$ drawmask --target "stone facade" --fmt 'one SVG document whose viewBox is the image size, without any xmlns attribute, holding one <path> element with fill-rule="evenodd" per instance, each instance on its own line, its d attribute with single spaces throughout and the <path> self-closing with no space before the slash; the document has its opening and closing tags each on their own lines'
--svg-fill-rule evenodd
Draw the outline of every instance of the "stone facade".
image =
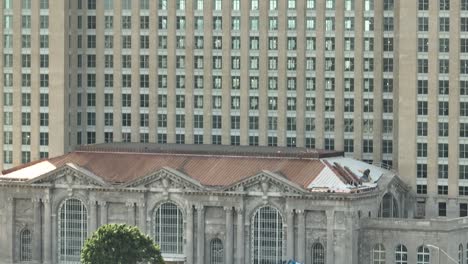
<svg viewBox="0 0 468 264">
<path fill-rule="evenodd" d="M 465 251 L 468 241 L 468 219 L 412 219 L 416 200 L 408 187 L 393 173 L 389 172 L 380 176 L 375 188 L 363 189 L 348 193 L 331 191 L 315 192 L 300 186 L 285 176 L 267 171 L 263 171 L 226 186 L 208 187 L 183 172 L 170 168 L 157 169 L 146 175 L 131 181 L 110 183 L 99 176 L 97 170 L 92 171 L 71 163 L 61 166 L 27 179 L 14 178 L 14 171 L 5 171 L 0 181 L 0 263 L 20 263 L 25 254 L 30 254 L 31 263 L 76 263 L 60 261 L 60 243 L 63 238 L 60 229 L 61 210 L 68 201 L 73 200 L 84 206 L 86 234 L 90 234 L 100 226 L 109 223 L 125 223 L 138 226 L 141 230 L 154 238 L 157 232 L 156 212 L 163 204 L 172 203 L 181 211 L 183 236 L 181 253 L 173 254 L 162 252 L 167 263 L 185 263 L 194 264 L 217 263 L 235 264 L 255 263 L 255 217 L 262 208 L 271 208 L 278 213 L 280 225 L 280 262 L 294 259 L 302 263 L 320 263 L 317 258 L 323 259 L 326 264 L 363 263 L 372 263 L 374 246 L 383 244 L 386 263 L 395 263 L 395 248 L 401 244 L 407 249 L 408 263 L 416 263 L 417 250 L 420 245 L 436 245 L 456 259 L 460 243 Z M 222 262 L 213 262 L 212 241 L 219 239 L 222 245 Z M 429 254 L 432 259 L 438 258 L 438 251 L 431 248 Z M 38 164 L 31 164 L 17 169 L 24 172 Z M 384 203 L 385 197 L 390 197 L 391 207 Z M 441 263 L 450 263 L 445 256 L 441 256 Z M 323 247 L 323 251 L 313 251 L 316 245 Z M 106 162 L 104 158 L 91 161 L 95 163 Z M 389 212 L 394 218 L 381 218 Z M 250 157 L 259 160 L 266 158 Z"/>
<path fill-rule="evenodd" d="M 220 238 L 225 248 L 226 263 L 250 263 L 251 255 L 251 224 L 253 215 L 258 208 L 265 206 L 271 206 L 279 210 L 284 224 L 284 260 L 294 258 L 301 262 L 312 263 L 312 245 L 316 242 L 322 243 L 325 248 L 327 263 L 347 263 L 352 259 L 352 263 L 362 263 L 358 260 L 360 228 L 361 218 L 378 216 L 380 196 L 387 190 L 371 193 L 353 194 L 349 196 L 325 193 L 304 196 L 292 186 L 284 185 L 270 175 L 259 175 L 240 184 L 231 190 L 207 193 L 200 191 L 199 187 L 168 171 L 158 173 L 130 186 L 119 188 L 107 187 L 71 168 L 58 171 L 30 184 L 2 184 L 0 211 L 2 221 L 1 230 L 1 258 L 9 263 L 19 263 L 20 249 L 19 233 L 26 228 L 32 231 L 32 247 L 33 260 L 39 263 L 58 263 L 57 243 L 59 239 L 57 231 L 58 213 L 59 207 L 66 199 L 75 198 L 83 202 L 87 208 L 88 218 L 88 231 L 92 233 L 98 226 L 108 223 L 125 223 L 138 226 L 146 233 L 154 236 L 154 211 L 160 203 L 170 201 L 178 205 L 184 215 L 185 245 L 185 257 L 181 259 L 173 258 L 176 263 L 209 263 L 210 255 L 209 244 L 212 238 Z M 409 198 L 405 192 L 396 192 L 395 195 L 401 204 L 405 204 Z M 369 230 L 365 236 L 373 234 Z"/>
</svg>

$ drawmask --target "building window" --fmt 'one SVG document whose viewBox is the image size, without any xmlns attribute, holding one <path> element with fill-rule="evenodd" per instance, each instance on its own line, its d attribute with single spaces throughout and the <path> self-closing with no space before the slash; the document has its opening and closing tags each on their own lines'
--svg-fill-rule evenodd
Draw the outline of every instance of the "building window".
<svg viewBox="0 0 468 264">
<path fill-rule="evenodd" d="M 408 264 L 408 261 L 407 250 L 406 246 L 399 244 L 395 249 L 395 264 Z"/>
<path fill-rule="evenodd" d="M 20 233 L 20 261 L 23 262 L 27 262 L 32 261 L 32 235 L 30 230 L 26 228 Z"/>
<path fill-rule="evenodd" d="M 385 257 L 386 259 L 385 252 L 385 248 L 382 244 L 378 244 L 376 245 L 375 245 L 372 251 L 372 263 L 375 264 L 385 264 Z"/>
<path fill-rule="evenodd" d="M 80 200 L 71 198 L 73 199 L 67 199 L 60 207 L 58 215 L 59 219 L 58 230 L 59 237 L 58 246 L 59 262 L 64 263 L 80 263 L 80 257 L 81 249 L 88 234 L 87 231 L 88 229 L 87 224 L 88 216 L 86 207 Z"/>
<path fill-rule="evenodd" d="M 218 238 L 214 238 L 216 239 L 212 239 L 210 243 L 210 264 L 220 264 L 224 263 L 224 254 L 222 241 Z"/>
<path fill-rule="evenodd" d="M 466 186 L 459 186 L 459 195 L 464 196 L 468 196 L 468 187 Z"/>
<path fill-rule="evenodd" d="M 429 264 L 430 262 L 430 252 L 428 248 L 424 246 L 419 246 L 417 250 L 417 264 Z"/>
<path fill-rule="evenodd" d="M 459 208 L 459 215 L 460 217 L 464 217 L 468 216 L 468 204 L 466 203 L 460 203 L 459 206 L 460 210 Z M 467 255 L 467 259 L 468 261 L 468 257 Z M 468 247 L 467 250 L 468 252 Z"/>
<path fill-rule="evenodd" d="M 418 17 L 418 31 L 425 32 L 427 32 L 429 27 L 428 22 L 428 17 Z"/>
<path fill-rule="evenodd" d="M 427 185 L 418 184 L 416 187 L 416 190 L 417 194 L 427 194 Z"/>
<path fill-rule="evenodd" d="M 256 211 L 252 219 L 252 238 L 251 245 L 253 245 L 252 252 L 252 263 L 279 263 L 283 260 L 282 254 L 283 244 L 283 222 L 282 217 L 277 209 L 268 206 L 260 208 Z"/>
<path fill-rule="evenodd" d="M 445 202 L 439 202 L 438 205 L 438 216 L 443 217 L 447 216 L 447 207 Z"/>
<path fill-rule="evenodd" d="M 325 254 L 323 245 L 320 243 L 315 243 L 312 247 L 312 263 L 315 264 L 325 264 Z"/>
<path fill-rule="evenodd" d="M 449 17 L 440 17 L 439 20 L 439 31 L 442 32 L 448 32 L 450 29 L 450 22 Z"/>
<path fill-rule="evenodd" d="M 448 151 L 449 153 L 448 144 L 446 143 L 439 143 L 438 146 L 438 157 L 441 158 L 448 158 Z"/>
<path fill-rule="evenodd" d="M 448 195 L 448 186 L 444 185 L 439 185 L 437 186 L 438 188 L 438 194 L 441 195 Z"/>
<path fill-rule="evenodd" d="M 162 204 L 155 210 L 154 215 L 154 219 L 155 223 L 154 227 L 155 241 L 161 247 L 161 253 L 166 254 L 183 254 L 183 218 L 181 210 L 173 203 L 167 202 Z"/>
<path fill-rule="evenodd" d="M 460 23 L 461 29 L 459 29 L 463 32 L 467 32 L 468 30 L 468 18 L 466 17 L 462 17 Z"/>
<path fill-rule="evenodd" d="M 463 245 L 461 244 L 459 244 L 458 257 L 458 263 L 461 264 L 463 263 Z"/>
<path fill-rule="evenodd" d="M 397 201 L 393 195 L 389 193 L 386 193 L 383 197 L 380 205 L 379 212 L 378 216 L 384 218 L 398 218 L 399 216 L 398 205 Z"/>
</svg>

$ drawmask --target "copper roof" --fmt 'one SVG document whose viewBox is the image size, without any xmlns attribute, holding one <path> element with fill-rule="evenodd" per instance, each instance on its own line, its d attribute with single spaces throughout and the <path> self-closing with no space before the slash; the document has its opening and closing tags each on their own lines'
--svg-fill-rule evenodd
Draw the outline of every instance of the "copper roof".
<svg viewBox="0 0 468 264">
<path fill-rule="evenodd" d="M 310 181 L 321 171 L 324 165 L 319 160 L 301 159 L 260 158 L 237 156 L 203 156 L 199 155 L 144 153 L 86 152 L 78 151 L 48 160 L 57 167 L 61 167 L 68 163 L 73 163 L 90 171 L 107 182 L 112 183 L 123 183 L 132 181 L 164 168 L 168 167 L 183 173 L 206 186 L 228 186 L 249 177 L 265 171 L 270 171 L 283 176 L 289 180 L 305 188 Z"/>
<path fill-rule="evenodd" d="M 344 175 L 325 160 L 343 157 L 341 152 L 312 150 L 303 148 L 257 147 L 198 145 L 176 145 L 138 144 L 128 143 L 118 144 L 114 143 L 88 146 L 82 147 L 75 151 L 64 155 L 42 161 L 42 165 L 37 162 L 23 165 L 3 172 L 2 180 L 8 180 L 15 177 L 31 179 L 44 174 L 46 170 L 51 171 L 50 167 L 59 169 L 69 164 L 75 165 L 95 175 L 110 184 L 117 185 L 130 183 L 160 170 L 169 168 L 184 174 L 203 185 L 209 187 L 226 187 L 266 171 L 280 176 L 305 189 L 310 189 L 310 185 L 320 174 L 321 180 L 317 180 L 314 186 L 322 186 L 326 188 L 333 189 L 329 182 L 342 181 L 344 185 L 350 185 L 342 180 Z M 323 171 L 328 163 L 334 173 L 326 176 Z M 33 171 L 36 176 L 32 176 Z"/>
</svg>

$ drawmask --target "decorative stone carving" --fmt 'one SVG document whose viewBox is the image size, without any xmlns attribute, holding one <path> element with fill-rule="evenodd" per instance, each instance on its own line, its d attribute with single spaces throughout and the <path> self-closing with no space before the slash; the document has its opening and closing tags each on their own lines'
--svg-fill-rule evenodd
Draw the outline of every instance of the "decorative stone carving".
<svg viewBox="0 0 468 264">
<path fill-rule="evenodd" d="M 344 212 L 340 211 L 336 211 L 338 212 L 335 212 L 335 223 L 339 225 L 343 225 L 345 222 L 345 217 Z"/>
<path fill-rule="evenodd" d="M 68 186 L 68 189 L 72 189 L 74 185 L 75 186 L 95 186 L 104 187 L 108 186 L 104 181 L 96 176 L 90 173 L 82 172 L 68 166 L 65 166 L 52 173 L 39 177 L 35 179 L 30 183 L 35 184 L 51 184 L 60 185 L 60 184 Z"/>
<path fill-rule="evenodd" d="M 163 195 L 167 198 L 169 193 L 171 189 L 177 189 L 187 191 L 203 191 L 203 186 L 194 180 L 177 172 L 173 172 L 163 169 L 155 173 L 145 177 L 144 178 L 129 184 L 127 187 L 143 187 L 153 189 L 158 189 L 163 191 Z"/>
<path fill-rule="evenodd" d="M 268 193 L 276 192 L 281 193 L 298 195 L 296 194 L 303 194 L 303 191 L 300 187 L 291 185 L 287 180 L 276 175 L 264 172 L 254 176 L 253 176 L 225 189 L 225 191 L 242 191 L 244 190 L 248 192 L 262 192 L 264 196 Z"/>
</svg>

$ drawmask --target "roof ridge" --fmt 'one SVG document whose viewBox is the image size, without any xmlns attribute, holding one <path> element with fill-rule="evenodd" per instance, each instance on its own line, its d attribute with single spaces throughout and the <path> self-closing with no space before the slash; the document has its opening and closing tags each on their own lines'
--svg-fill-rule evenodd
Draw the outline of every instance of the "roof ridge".
<svg viewBox="0 0 468 264">
<path fill-rule="evenodd" d="M 167 152 L 169 153 L 161 152 L 138 152 L 128 151 L 130 152 L 122 151 L 105 151 L 99 150 L 95 151 L 81 150 L 76 150 L 70 153 L 102 153 L 124 155 L 128 154 L 133 155 L 145 155 L 152 156 L 150 155 L 161 156 L 167 156 L 198 157 L 222 158 L 245 158 L 268 159 L 276 159 L 299 160 L 322 160 L 318 157 L 304 157 L 282 156 L 260 156 L 252 154 L 253 155 L 225 155 L 218 153 L 205 154 L 195 153 L 175 153 Z"/>
</svg>

